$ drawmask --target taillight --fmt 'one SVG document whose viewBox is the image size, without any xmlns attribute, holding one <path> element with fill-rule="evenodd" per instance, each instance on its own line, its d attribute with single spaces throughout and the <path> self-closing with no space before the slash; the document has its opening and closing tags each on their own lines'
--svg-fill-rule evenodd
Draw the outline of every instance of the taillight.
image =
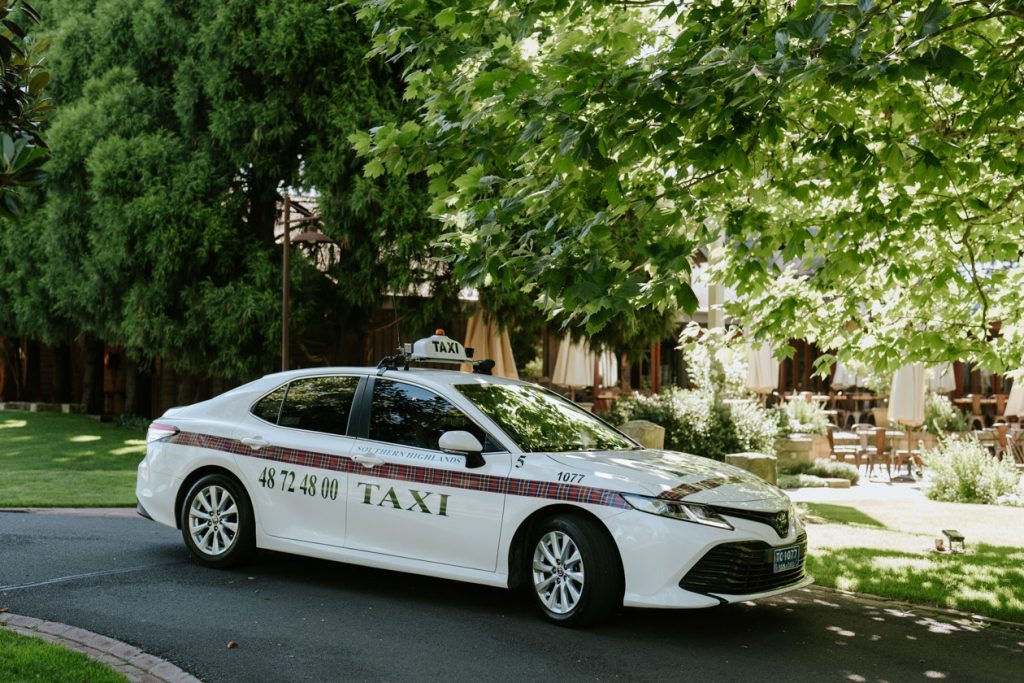
<svg viewBox="0 0 1024 683">
<path fill-rule="evenodd" d="M 162 440 L 168 439 L 178 433 L 178 428 L 170 425 L 154 422 L 149 425 L 146 440 L 147 444 Z"/>
</svg>

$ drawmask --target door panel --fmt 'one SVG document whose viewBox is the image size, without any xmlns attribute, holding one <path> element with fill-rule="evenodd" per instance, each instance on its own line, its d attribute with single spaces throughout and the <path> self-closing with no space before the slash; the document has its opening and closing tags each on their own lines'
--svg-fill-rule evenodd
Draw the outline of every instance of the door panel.
<svg viewBox="0 0 1024 683">
<path fill-rule="evenodd" d="M 346 525 L 347 470 L 355 440 L 346 435 L 348 419 L 359 378 L 340 376 L 296 379 L 283 389 L 280 398 L 275 391 L 256 404 L 240 425 L 238 436 L 240 443 L 237 460 L 246 478 L 252 496 L 257 522 L 266 534 L 296 540 L 338 546 L 344 546 Z"/>
<path fill-rule="evenodd" d="M 347 545 L 351 548 L 490 571 L 495 570 L 505 495 L 505 482 L 511 468 L 511 456 L 506 452 L 485 453 L 483 467 L 468 469 L 465 456 L 441 452 L 436 446 L 439 435 L 450 428 L 476 431 L 482 443 L 494 443 L 453 405 L 435 393 L 410 384 L 378 378 L 374 382 L 369 419 L 368 438 L 357 440 L 352 455 L 355 464 L 349 477 Z"/>
</svg>

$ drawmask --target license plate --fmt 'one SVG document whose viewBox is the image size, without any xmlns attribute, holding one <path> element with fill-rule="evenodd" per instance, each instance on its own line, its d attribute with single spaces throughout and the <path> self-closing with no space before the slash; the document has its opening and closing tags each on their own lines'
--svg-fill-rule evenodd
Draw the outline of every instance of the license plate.
<svg viewBox="0 0 1024 683">
<path fill-rule="evenodd" d="M 773 559 L 773 572 L 776 573 L 798 568 L 800 564 L 801 557 L 800 552 L 800 546 L 793 546 L 774 550 Z"/>
</svg>

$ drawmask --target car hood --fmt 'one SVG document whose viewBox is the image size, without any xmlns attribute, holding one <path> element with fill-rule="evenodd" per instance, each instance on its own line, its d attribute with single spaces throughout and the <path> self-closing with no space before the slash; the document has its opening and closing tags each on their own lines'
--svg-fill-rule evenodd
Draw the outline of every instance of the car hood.
<svg viewBox="0 0 1024 683">
<path fill-rule="evenodd" d="M 629 451 L 588 451 L 548 454 L 556 463 L 593 475 L 592 485 L 621 491 L 645 494 L 707 505 L 734 506 L 763 511 L 774 511 L 790 506 L 790 499 L 778 488 L 740 468 L 706 458 L 678 452 L 649 449 Z"/>
</svg>

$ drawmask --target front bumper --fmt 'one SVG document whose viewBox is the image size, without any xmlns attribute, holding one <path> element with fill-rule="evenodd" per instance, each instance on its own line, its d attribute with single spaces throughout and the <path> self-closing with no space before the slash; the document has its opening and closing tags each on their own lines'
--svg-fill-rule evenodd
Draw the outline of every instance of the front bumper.
<svg viewBox="0 0 1024 683">
<path fill-rule="evenodd" d="M 152 520 L 152 518 L 146 510 L 140 501 L 137 501 L 137 505 L 136 510 L 137 514 L 147 519 Z"/>
<path fill-rule="evenodd" d="M 781 537 L 768 525 L 740 518 L 728 518 L 735 528 L 731 530 L 706 526 L 634 511 L 628 511 L 607 521 L 620 551 L 625 577 L 624 605 L 634 607 L 677 608 L 699 608 L 772 596 L 807 586 L 813 582 L 802 573 L 806 555 L 806 534 L 798 520 L 794 520 L 785 536 Z M 786 572 L 783 576 L 765 575 L 762 562 L 750 562 L 751 554 L 743 555 L 748 561 L 721 562 L 736 553 L 713 552 L 715 548 L 735 544 L 747 549 L 760 548 L 762 553 L 778 548 L 802 544 L 801 565 L 798 572 Z"/>
<path fill-rule="evenodd" d="M 773 547 L 764 541 L 729 542 L 717 545 L 704 554 L 679 582 L 681 589 L 718 596 L 737 596 L 757 594 L 783 589 L 803 581 L 805 577 L 804 567 L 807 549 L 807 537 L 804 531 L 798 535 L 795 545 L 800 546 L 800 562 L 797 567 L 777 572 L 773 569 Z"/>
</svg>

